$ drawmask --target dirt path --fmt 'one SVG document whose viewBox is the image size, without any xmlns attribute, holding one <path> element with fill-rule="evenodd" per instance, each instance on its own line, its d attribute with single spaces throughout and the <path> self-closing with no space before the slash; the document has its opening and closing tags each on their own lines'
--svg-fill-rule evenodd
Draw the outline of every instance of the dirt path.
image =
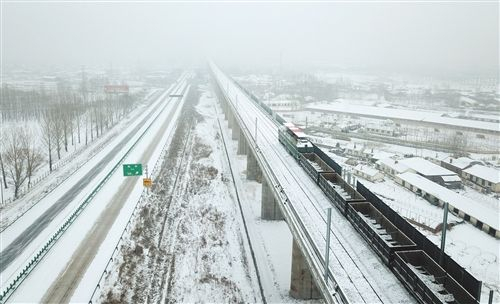
<svg viewBox="0 0 500 304">
<path fill-rule="evenodd" d="M 257 302 L 260 296 L 254 269 L 248 258 L 248 244 L 243 236 L 241 220 L 234 197 L 234 189 L 224 176 L 229 176 L 224 159 L 221 139 L 218 133 L 212 99 L 202 98 L 197 94 L 192 94 L 187 100 L 170 150 L 165 159 L 156 184 L 148 201 L 143 207 L 128 240 L 122 248 L 119 260 L 115 265 L 117 271 L 109 274 L 104 285 L 100 301 L 109 303 L 138 302 L 158 303 L 179 302 Z"/>
</svg>

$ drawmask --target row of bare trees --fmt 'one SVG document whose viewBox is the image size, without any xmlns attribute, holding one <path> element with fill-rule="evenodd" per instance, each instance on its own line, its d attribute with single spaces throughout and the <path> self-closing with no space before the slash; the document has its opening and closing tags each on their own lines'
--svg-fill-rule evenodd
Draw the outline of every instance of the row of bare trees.
<svg viewBox="0 0 500 304">
<path fill-rule="evenodd" d="M 13 127 L 3 128 L 0 153 L 0 167 L 3 178 L 3 187 L 7 188 L 11 184 L 14 190 L 14 198 L 18 198 L 20 187 L 26 185 L 29 189 L 34 172 L 47 163 L 49 172 L 53 171 L 55 162 L 61 158 L 74 147 L 78 145 L 88 144 L 98 138 L 122 119 L 132 110 L 138 96 L 132 95 L 109 95 L 93 93 L 83 93 L 77 90 L 73 91 L 67 89 L 54 92 L 23 92 L 4 88 L 2 90 L 2 99 L 0 106 L 4 121 L 15 119 L 15 123 L 10 123 Z M 38 122 L 39 129 L 28 130 L 23 121 Z M 17 101 L 21 100 L 25 103 L 23 107 L 15 106 Z"/>
<path fill-rule="evenodd" d="M 31 180 L 36 170 L 40 168 L 44 161 L 44 157 L 42 152 L 36 143 L 35 135 L 33 131 L 25 127 L 12 127 L 2 131 L 1 136 L 1 140 L 4 147 L 2 153 L 0 153 L 0 165 L 4 187 L 7 188 L 7 178 L 9 179 L 14 188 L 14 197 L 17 198 L 19 194 L 19 191 L 26 182 L 29 189 L 31 186 Z"/>
</svg>

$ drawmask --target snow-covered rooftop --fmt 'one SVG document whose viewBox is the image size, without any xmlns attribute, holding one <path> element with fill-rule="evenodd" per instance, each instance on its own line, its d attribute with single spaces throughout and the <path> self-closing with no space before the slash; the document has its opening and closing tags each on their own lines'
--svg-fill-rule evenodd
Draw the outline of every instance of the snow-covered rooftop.
<svg viewBox="0 0 500 304">
<path fill-rule="evenodd" d="M 376 176 L 379 172 L 379 171 L 366 165 L 358 164 L 354 169 L 358 171 L 362 172 L 366 175 L 372 177 Z"/>
<path fill-rule="evenodd" d="M 406 172 L 405 173 L 399 174 L 398 177 L 408 183 L 415 186 L 423 191 L 432 195 L 442 201 L 447 202 L 454 207 L 477 219 L 495 229 L 499 230 L 500 209 L 497 205 L 496 210 L 492 210 L 481 205 L 475 201 L 454 192 L 417 174 Z"/>
<path fill-rule="evenodd" d="M 435 164 L 425 159 L 418 157 L 411 158 L 407 158 L 400 161 L 403 164 L 409 168 L 423 175 L 428 176 L 437 176 L 452 175 L 456 175 L 456 173 Z"/>
<path fill-rule="evenodd" d="M 471 165 L 471 164 L 476 161 L 472 159 L 467 157 L 454 158 L 450 156 L 442 160 L 442 161 L 450 164 L 462 170 Z"/>
<path fill-rule="evenodd" d="M 401 173 L 405 172 L 409 169 L 408 167 L 397 160 L 395 160 L 391 158 L 385 158 L 378 161 L 376 162 L 379 164 L 384 165 L 392 169 L 397 173 Z"/>
<path fill-rule="evenodd" d="M 457 175 L 451 175 L 447 176 L 442 176 L 442 178 L 444 181 L 445 182 L 461 182 L 461 178 Z"/>
<path fill-rule="evenodd" d="M 500 183 L 500 171 L 494 168 L 488 167 L 481 165 L 477 164 L 463 171 L 465 172 L 472 175 L 476 176 L 484 180 L 494 183 Z"/>
<path fill-rule="evenodd" d="M 348 113 L 367 116 L 385 118 L 433 123 L 455 126 L 466 127 L 476 129 L 480 129 L 497 132 L 500 132 L 500 127 L 498 123 L 464 119 L 447 117 L 442 117 L 443 113 L 418 110 L 412 110 L 392 108 L 360 105 L 344 102 L 335 102 L 328 104 L 318 104 L 306 106 L 309 109 Z"/>
</svg>

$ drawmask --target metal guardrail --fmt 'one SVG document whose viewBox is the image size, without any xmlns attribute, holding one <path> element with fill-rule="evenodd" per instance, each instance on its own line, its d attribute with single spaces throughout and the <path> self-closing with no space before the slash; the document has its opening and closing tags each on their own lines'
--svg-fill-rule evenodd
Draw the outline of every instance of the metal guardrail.
<svg viewBox="0 0 500 304">
<path fill-rule="evenodd" d="M 32 257 L 30 261 L 1 294 L 0 297 L 0 304 L 5 303 L 16 290 L 39 263 L 42 259 L 68 229 L 104 185 L 109 180 L 113 174 L 119 167 L 123 161 L 142 138 L 145 135 L 152 125 L 161 114 L 168 104 L 167 102 L 160 112 L 147 127 L 139 137 L 118 161 L 113 167 L 110 172 L 106 175 L 86 198 L 57 231 L 52 236 L 38 252 Z M 166 94 L 163 98 L 163 101 L 166 97 Z"/>
<path fill-rule="evenodd" d="M 279 205 L 282 212 L 298 245 L 302 252 L 318 287 L 327 303 L 336 303 L 340 300 L 344 303 L 349 303 L 346 297 L 340 289 L 336 280 L 332 273 L 328 270 L 328 276 L 334 284 L 332 288 L 334 292 L 330 292 L 330 288 L 328 283 L 324 279 L 323 271 L 325 262 L 316 244 L 307 230 L 304 224 L 291 204 L 289 199 L 270 166 L 255 142 L 251 132 L 247 125 L 236 110 L 231 100 L 227 95 L 216 76 L 215 78 L 217 83 L 226 100 L 230 106 L 234 116 L 239 123 L 241 129 L 249 144 L 248 145 L 254 154 L 262 170 L 267 178 L 275 197 L 281 202 Z M 262 111 L 268 115 L 275 124 L 280 125 L 268 112 Z M 260 104 L 252 99 L 258 105 L 260 110 Z"/>
</svg>

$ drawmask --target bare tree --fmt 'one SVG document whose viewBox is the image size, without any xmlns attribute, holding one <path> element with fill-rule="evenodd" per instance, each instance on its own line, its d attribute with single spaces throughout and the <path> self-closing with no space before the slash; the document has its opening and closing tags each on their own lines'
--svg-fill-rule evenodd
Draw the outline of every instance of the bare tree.
<svg viewBox="0 0 500 304">
<path fill-rule="evenodd" d="M 57 154 L 58 160 L 61 159 L 61 151 L 63 143 L 64 135 L 64 126 L 63 121 L 60 116 L 62 115 L 61 111 L 56 111 L 58 112 L 52 112 L 50 116 L 52 123 L 53 128 L 52 131 L 52 135 L 53 141 Z"/>
<path fill-rule="evenodd" d="M 0 152 L 0 164 L 2 176 L 3 185 L 6 190 L 8 187 L 6 179 L 6 176 L 4 164 L 2 156 L 2 152 Z"/>
<path fill-rule="evenodd" d="M 31 186 L 31 179 L 33 175 L 39 167 L 43 164 L 44 158 L 42 153 L 36 143 L 34 133 L 30 130 L 25 130 L 25 136 L 22 137 L 22 143 L 24 156 L 26 160 L 26 174 L 28 182 L 28 188 L 32 187 Z"/>
<path fill-rule="evenodd" d="M 2 157 L 3 151 L 0 150 L 0 167 L 2 175 L 2 179 L 4 188 L 7 189 L 8 187 L 6 179 L 6 175 L 5 170 L 3 159 Z M 0 130 L 0 142 L 3 142 L 4 137 L 4 133 L 3 130 L 4 129 Z"/>
<path fill-rule="evenodd" d="M 7 174 L 11 181 L 14 187 L 14 197 L 18 199 L 19 190 L 27 178 L 26 169 L 26 162 L 25 155 L 23 152 L 23 142 L 25 139 L 25 133 L 23 129 L 15 128 L 17 129 L 12 128 L 9 132 L 5 141 L 5 150 L 4 154 L 5 160 L 5 165 L 7 169 Z"/>
<path fill-rule="evenodd" d="M 42 115 L 41 117 L 40 124 L 42 132 L 42 141 L 44 145 L 47 149 L 48 159 L 49 171 L 52 172 L 52 167 L 53 163 L 52 154 L 54 148 L 53 137 L 53 124 L 52 120 L 50 111 L 45 111 Z"/>
</svg>

